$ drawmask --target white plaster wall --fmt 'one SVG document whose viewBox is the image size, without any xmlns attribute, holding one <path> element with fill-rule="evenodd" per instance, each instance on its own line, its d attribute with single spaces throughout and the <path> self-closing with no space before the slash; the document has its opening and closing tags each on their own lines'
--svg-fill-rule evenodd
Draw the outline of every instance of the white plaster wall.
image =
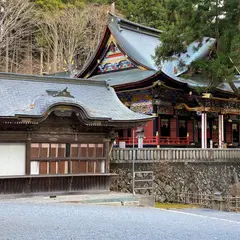
<svg viewBox="0 0 240 240">
<path fill-rule="evenodd" d="M 39 172 L 39 169 L 40 165 L 38 161 L 31 161 L 30 170 L 30 174 L 33 175 L 37 174 L 38 176 Z"/>
<path fill-rule="evenodd" d="M 17 143 L 0 143 L 0 176 L 22 175 L 25 175 L 25 166 L 26 152 L 26 148 L 25 144 Z"/>
<path fill-rule="evenodd" d="M 101 163 L 101 173 L 105 173 L 105 160 L 102 160 Z"/>
</svg>

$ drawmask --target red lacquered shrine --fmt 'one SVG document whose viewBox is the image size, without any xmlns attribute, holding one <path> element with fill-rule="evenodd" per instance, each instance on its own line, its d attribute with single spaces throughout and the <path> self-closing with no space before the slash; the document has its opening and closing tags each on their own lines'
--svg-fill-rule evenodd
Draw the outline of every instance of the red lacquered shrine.
<svg viewBox="0 0 240 240">
<path fill-rule="evenodd" d="M 214 38 L 205 37 L 200 41 L 196 41 L 189 45 L 186 52 L 181 54 L 172 56 L 172 60 L 166 61 L 162 63 L 161 67 L 157 66 L 154 61 L 155 49 L 161 42 L 161 31 L 138 24 L 129 21 L 110 14 L 109 22 L 103 34 L 103 36 L 95 52 L 76 77 L 81 78 L 87 78 L 97 80 L 106 80 L 110 86 L 114 88 L 120 100 L 133 111 L 150 115 L 154 115 L 155 119 L 147 123 L 144 129 L 143 147 L 148 147 L 185 147 L 189 146 L 206 148 L 211 146 L 216 147 L 238 147 L 240 142 L 239 134 L 240 126 L 240 103 L 227 83 L 224 83 L 215 88 L 213 92 L 199 93 L 198 89 L 206 87 L 207 83 L 200 74 L 196 74 L 189 79 L 183 78 L 183 74 L 186 74 L 189 70 L 188 65 L 194 61 L 204 58 L 209 55 L 210 48 L 217 43 Z M 120 131 L 117 142 L 124 141 L 127 146 L 133 146 L 133 140 L 136 145 L 138 140 L 133 137 L 133 129 Z M 236 86 L 240 85 L 240 80 L 235 81 Z"/>
</svg>

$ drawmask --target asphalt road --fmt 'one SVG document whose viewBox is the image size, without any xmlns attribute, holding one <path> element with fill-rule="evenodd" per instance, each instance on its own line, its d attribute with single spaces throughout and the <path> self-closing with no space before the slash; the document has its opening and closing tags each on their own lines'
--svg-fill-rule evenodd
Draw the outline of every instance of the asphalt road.
<svg viewBox="0 0 240 240">
<path fill-rule="evenodd" d="M 240 214 L 214 211 L 201 209 L 181 210 L 165 210 L 150 208 L 139 208 L 87 205 L 58 203 L 52 204 L 12 203 L 11 203 L 0 203 L 0 239 L 19 239 L 23 240 L 28 239 L 34 239 L 38 240 L 43 239 L 74 239 L 89 240 L 93 239 L 100 240 L 148 240 L 184 240 L 188 239 L 199 240 L 235 240 L 240 239 Z"/>
</svg>

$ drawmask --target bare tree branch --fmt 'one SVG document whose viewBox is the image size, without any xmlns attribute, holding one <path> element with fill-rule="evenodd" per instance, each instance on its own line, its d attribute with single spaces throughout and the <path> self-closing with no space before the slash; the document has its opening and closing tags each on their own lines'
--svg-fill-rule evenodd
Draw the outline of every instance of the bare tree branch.
<svg viewBox="0 0 240 240">
<path fill-rule="evenodd" d="M 4 49 L 6 46 L 7 37 L 9 46 L 13 45 L 13 42 L 26 37 L 32 34 L 34 30 L 33 26 L 35 21 L 33 17 L 34 12 L 33 8 L 33 4 L 32 4 L 27 0 L 8 0 L 4 3 L 3 10 L 1 16 L 1 20 L 0 49 Z"/>
<path fill-rule="evenodd" d="M 57 62 L 62 63 L 64 60 L 65 67 L 69 72 L 73 72 L 73 68 L 77 66 L 76 59 L 85 61 L 87 57 L 91 55 L 95 48 L 99 40 L 102 33 L 103 28 L 107 21 L 107 8 L 102 6 L 96 5 L 87 5 L 83 9 L 73 8 L 67 8 L 57 12 L 47 12 L 43 13 L 39 16 L 40 20 L 38 26 L 41 32 L 41 36 L 47 44 L 52 51 L 52 58 L 53 64 L 52 72 L 56 72 L 58 70 L 62 71 L 64 69 L 57 69 Z"/>
</svg>

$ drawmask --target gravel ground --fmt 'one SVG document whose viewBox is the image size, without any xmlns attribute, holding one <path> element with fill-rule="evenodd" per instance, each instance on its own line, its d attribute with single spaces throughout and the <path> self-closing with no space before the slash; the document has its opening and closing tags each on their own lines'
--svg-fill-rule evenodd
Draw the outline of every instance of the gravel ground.
<svg viewBox="0 0 240 240">
<path fill-rule="evenodd" d="M 36 240 L 45 239 L 74 239 L 89 240 L 93 239 L 100 240 L 117 239 L 126 240 L 185 240 L 185 239 L 202 240 L 214 239 L 215 240 L 240 240 L 240 214 L 214 211 L 201 209 L 181 210 L 165 210 L 150 208 L 145 208 L 102 206 L 76 204 L 54 203 L 56 204 L 16 203 L 0 202 L 0 239 L 38 239 Z"/>
</svg>

